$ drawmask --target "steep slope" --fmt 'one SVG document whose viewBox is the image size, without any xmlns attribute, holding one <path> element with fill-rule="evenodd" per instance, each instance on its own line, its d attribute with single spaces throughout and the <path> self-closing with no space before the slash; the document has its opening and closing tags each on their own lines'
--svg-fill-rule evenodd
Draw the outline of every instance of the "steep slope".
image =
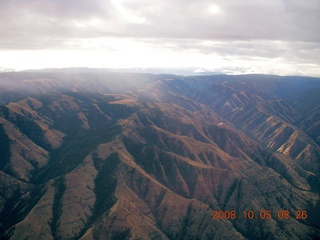
<svg viewBox="0 0 320 240">
<path fill-rule="evenodd" d="M 303 91 L 296 94 L 288 99 L 296 109 L 300 111 L 304 116 L 301 120 L 299 127 L 309 134 L 312 139 L 317 142 L 318 146 L 320 143 L 320 139 L 319 124 L 320 126 L 319 111 L 320 111 L 319 104 L 320 98 L 318 88 L 319 90 L 320 83 L 317 81 L 313 81 L 310 87 L 304 86 Z"/>
<path fill-rule="evenodd" d="M 221 81 L 194 95 L 195 99 L 207 105 L 221 116 L 227 119 L 233 123 L 240 129 L 254 140 L 263 144 L 272 150 L 286 154 L 298 161 L 308 170 L 314 170 L 318 173 L 319 169 L 312 169 L 307 166 L 314 166 L 318 164 L 319 154 L 319 145 L 304 131 L 305 127 L 301 128 L 299 122 L 304 121 L 302 116 L 303 112 L 299 112 L 296 105 L 292 106 L 288 102 L 278 97 L 278 91 L 270 93 L 270 88 L 264 88 L 265 82 L 239 80 L 232 83 Z M 283 88 L 281 80 L 279 84 L 271 82 L 270 85 L 279 85 L 279 89 Z M 311 124 L 315 132 L 317 132 L 317 124 Z M 285 95 L 285 90 L 280 94 Z M 289 86 L 291 84 L 286 82 Z M 288 96 L 284 99 L 290 98 Z"/>
<path fill-rule="evenodd" d="M 1 238 L 12 239 L 224 239 L 315 239 L 320 237 L 319 212 L 319 147 L 307 130 L 312 128 L 317 130 L 316 120 L 318 116 L 315 112 L 311 121 L 301 110 L 283 86 L 289 84 L 290 91 L 297 88 L 298 84 L 276 76 L 233 76 L 187 77 L 167 75 L 156 75 L 84 73 L 79 74 L 29 73 L 24 77 L 20 74 L 2 74 L 3 79 L 14 79 L 13 84 L 2 89 L 1 101 L 6 103 L 0 109 L 0 141 L 1 145 L 0 186 L 0 228 Z M 231 215 L 221 215 L 227 211 L 235 211 L 237 216 Z M 265 219 L 267 210 L 272 214 L 269 219 Z M 35 91 L 32 86 L 41 83 Z M 306 129 L 304 122 L 311 124 Z"/>
</svg>

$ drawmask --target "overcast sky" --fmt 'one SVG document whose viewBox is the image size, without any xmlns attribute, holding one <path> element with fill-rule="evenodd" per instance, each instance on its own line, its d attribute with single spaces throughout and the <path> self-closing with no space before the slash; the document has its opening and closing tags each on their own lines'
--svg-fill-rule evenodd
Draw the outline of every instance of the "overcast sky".
<svg viewBox="0 0 320 240">
<path fill-rule="evenodd" d="M 244 73 L 261 73 L 283 75 L 299 75 L 320 76 L 320 0 L 270 0 L 266 1 L 254 0 L 157 0 L 112 0 L 108 1 L 96 0 L 0 0 L 0 69 L 12 68 L 17 70 L 35 68 L 59 67 L 138 68 L 158 67 L 165 68 L 191 68 L 197 71 L 212 71 L 239 74 Z"/>
</svg>

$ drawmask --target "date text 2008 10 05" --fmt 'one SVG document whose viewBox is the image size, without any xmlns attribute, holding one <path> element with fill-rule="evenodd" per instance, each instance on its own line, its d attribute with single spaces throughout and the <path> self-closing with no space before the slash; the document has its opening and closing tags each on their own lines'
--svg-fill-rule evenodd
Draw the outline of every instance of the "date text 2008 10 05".
<svg viewBox="0 0 320 240">
<path fill-rule="evenodd" d="M 212 213 L 212 219 L 218 220 L 227 219 L 225 220 L 246 219 L 272 219 L 273 217 L 277 217 L 278 219 L 282 219 L 286 220 L 290 218 L 290 217 L 294 217 L 295 219 L 299 219 L 303 220 L 307 219 L 308 215 L 306 210 L 296 210 L 294 214 L 292 214 L 287 210 L 279 210 L 275 212 L 271 212 L 270 210 L 262 210 L 257 213 L 256 213 L 252 210 L 245 210 L 240 214 L 236 214 L 238 213 L 234 210 L 224 210 L 226 211 L 218 210 L 213 210 Z"/>
</svg>

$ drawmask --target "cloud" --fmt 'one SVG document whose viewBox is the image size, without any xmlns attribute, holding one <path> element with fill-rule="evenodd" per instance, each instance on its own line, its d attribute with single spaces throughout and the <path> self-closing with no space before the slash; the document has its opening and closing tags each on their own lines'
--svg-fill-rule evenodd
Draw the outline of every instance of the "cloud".
<svg viewBox="0 0 320 240">
<path fill-rule="evenodd" d="M 24 51 L 29 53 L 33 51 L 82 51 L 84 55 L 89 52 L 93 56 L 95 51 L 101 51 L 107 54 L 117 54 L 130 59 L 135 59 L 128 54 L 137 54 L 138 50 L 144 53 L 145 58 L 151 58 L 152 53 L 157 53 L 162 59 L 171 58 L 186 62 L 187 65 L 196 65 L 190 60 L 186 61 L 180 57 L 192 56 L 203 64 L 213 59 L 215 64 L 219 63 L 218 58 L 225 64 L 233 60 L 244 65 L 243 69 L 247 69 L 243 59 L 252 64 L 256 61 L 262 66 L 263 61 L 270 67 L 272 62 L 293 68 L 299 64 L 308 64 L 312 69 L 320 65 L 319 55 L 320 37 L 319 25 L 320 19 L 320 0 L 271 0 L 267 1 L 245 0 L 241 1 L 235 0 L 209 0 L 164 0 L 160 1 L 150 0 L 111 0 L 107 1 L 99 0 L 28 0 L 0 0 L 0 51 Z M 159 59 L 149 59 L 150 62 L 154 61 L 160 64 Z"/>
<path fill-rule="evenodd" d="M 320 41 L 318 26 L 320 19 L 320 2 L 316 0 L 300 1 L 287 1 L 271 0 L 266 2 L 247 0 L 239 2 L 235 0 L 214 2 L 205 0 L 195 1 L 168 0 L 156 1 L 144 0 L 140 1 L 126 0 L 113 0 L 109 1 L 95 0 L 85 0 L 81 1 L 71 0 L 67 1 L 57 0 L 32 0 L 28 1 L 20 0 L 1 0 L 0 5 L 0 31 L 2 38 L 0 47 L 9 47 L 8 42 L 12 43 L 13 48 L 24 40 L 28 42 L 51 38 L 55 40 L 83 36 L 98 37 L 118 36 L 133 37 L 192 38 L 218 40 L 250 40 L 254 39 L 300 41 Z M 95 22 L 100 24 L 89 24 Z"/>
</svg>

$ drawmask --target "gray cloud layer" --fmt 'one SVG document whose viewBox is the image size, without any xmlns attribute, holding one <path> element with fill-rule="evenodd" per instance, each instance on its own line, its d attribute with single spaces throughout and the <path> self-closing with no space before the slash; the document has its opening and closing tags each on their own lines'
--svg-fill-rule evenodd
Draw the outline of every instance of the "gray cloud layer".
<svg viewBox="0 0 320 240">
<path fill-rule="evenodd" d="M 205 0 L 163 0 L 159 1 L 151 0 L 111 0 L 107 1 L 93 0 L 0 0 L 0 50 L 45 49 L 56 49 L 79 48 L 78 42 L 82 40 L 113 37 L 126 38 L 132 38 L 156 46 L 158 45 L 173 51 L 181 51 L 194 50 L 206 54 L 214 53 L 226 58 L 237 57 L 261 57 L 270 59 L 283 58 L 290 62 L 320 64 L 319 54 L 320 50 L 320 0 L 270 0 L 266 1 L 248 0 L 217 0 L 213 1 Z"/>
<path fill-rule="evenodd" d="M 1 37 L 0 48 L 20 48 L 36 46 L 44 47 L 57 44 L 65 39 L 84 37 L 114 36 L 164 38 L 190 38 L 216 40 L 257 40 L 311 41 L 316 42 L 320 41 L 320 1 L 316 0 L 275 0 L 263 1 L 249 0 L 209 1 L 205 0 L 195 1 L 170 0 L 154 1 L 150 0 L 134 1 L 128 1 L 70 0 L 66 1 L 58 0 L 1 0 L 0 5 L 0 33 Z M 210 8 L 213 4 L 221 10 L 217 13 L 210 14 Z M 90 25 L 90 21 L 100 23 Z"/>
</svg>

